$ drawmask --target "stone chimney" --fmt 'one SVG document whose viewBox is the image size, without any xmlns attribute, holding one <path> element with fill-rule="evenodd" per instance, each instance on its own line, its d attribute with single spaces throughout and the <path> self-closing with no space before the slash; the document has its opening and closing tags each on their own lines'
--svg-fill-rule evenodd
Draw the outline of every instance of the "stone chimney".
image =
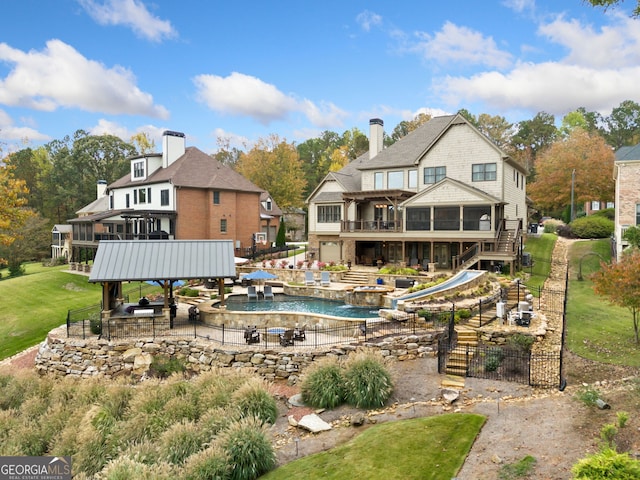
<svg viewBox="0 0 640 480">
<path fill-rule="evenodd" d="M 185 153 L 185 134 L 180 132 L 170 131 L 164 131 L 162 139 L 162 159 L 163 167 L 166 168 Z"/>
<path fill-rule="evenodd" d="M 105 195 L 107 186 L 107 182 L 104 180 L 98 180 L 97 183 L 97 194 L 96 199 L 99 199 Z"/>
<path fill-rule="evenodd" d="M 381 152 L 383 148 L 383 137 L 384 131 L 383 124 L 383 120 L 376 118 L 370 120 L 369 150 L 369 159 L 371 159 Z"/>
</svg>

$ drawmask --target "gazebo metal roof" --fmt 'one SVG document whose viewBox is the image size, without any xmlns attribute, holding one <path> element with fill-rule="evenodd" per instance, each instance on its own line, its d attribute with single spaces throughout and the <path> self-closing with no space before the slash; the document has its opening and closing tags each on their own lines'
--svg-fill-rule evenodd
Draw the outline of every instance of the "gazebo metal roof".
<svg viewBox="0 0 640 480">
<path fill-rule="evenodd" d="M 232 278 L 236 276 L 233 241 L 229 240 L 116 240 L 112 241 L 100 241 L 88 282 L 97 282 L 165 280 L 221 278 Z"/>
</svg>

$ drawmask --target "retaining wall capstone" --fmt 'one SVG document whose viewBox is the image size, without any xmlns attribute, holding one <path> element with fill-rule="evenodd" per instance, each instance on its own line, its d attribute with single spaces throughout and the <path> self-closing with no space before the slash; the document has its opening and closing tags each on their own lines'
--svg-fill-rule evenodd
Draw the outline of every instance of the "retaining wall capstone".
<svg viewBox="0 0 640 480">
<path fill-rule="evenodd" d="M 293 383 L 304 370 L 315 361 L 330 356 L 345 358 L 360 347 L 379 351 L 382 356 L 390 360 L 403 361 L 436 354 L 438 334 L 434 332 L 412 335 L 395 336 L 369 343 L 336 345 L 328 348 L 310 349 L 297 347 L 292 349 L 274 350 L 231 348 L 200 340 L 175 338 L 136 339 L 117 341 L 98 339 L 80 340 L 66 337 L 65 329 L 62 327 L 51 332 L 40 346 L 35 361 L 37 373 L 79 377 L 96 377 L 115 378 L 121 376 L 144 377 L 150 369 L 154 356 L 181 360 L 189 372 L 197 373 L 219 368 L 234 368 L 249 369 L 266 379 L 287 379 Z"/>
</svg>

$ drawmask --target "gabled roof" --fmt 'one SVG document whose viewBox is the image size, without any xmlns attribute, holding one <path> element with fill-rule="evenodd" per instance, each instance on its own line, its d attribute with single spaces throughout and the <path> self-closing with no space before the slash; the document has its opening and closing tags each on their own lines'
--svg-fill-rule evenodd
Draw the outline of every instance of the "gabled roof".
<svg viewBox="0 0 640 480">
<path fill-rule="evenodd" d="M 109 189 L 171 181 L 174 186 L 209 189 L 228 190 L 262 193 L 263 190 L 229 167 L 224 165 L 214 158 L 195 147 L 187 147 L 184 154 L 166 168 L 160 168 L 148 176 L 146 180 L 140 181 L 131 181 L 130 173 L 109 185 Z"/>
<path fill-rule="evenodd" d="M 229 240 L 148 240 L 126 241 L 100 241 L 88 282 L 166 280 L 220 278 L 231 278 L 236 276 L 233 241 Z"/>
<path fill-rule="evenodd" d="M 484 202 L 489 202 L 495 204 L 505 204 L 505 202 L 496 197 L 485 192 L 473 186 L 449 177 L 445 177 L 444 179 L 419 192 L 412 197 L 402 203 L 403 206 L 407 206 L 419 202 L 421 198 L 426 197 L 443 188 L 448 186 L 467 192 Z"/>
<path fill-rule="evenodd" d="M 82 214 L 93 214 L 97 212 L 102 212 L 108 209 L 109 205 L 109 200 L 108 196 L 102 196 L 89 204 L 74 212 L 79 215 Z"/>
<path fill-rule="evenodd" d="M 631 161 L 635 161 L 640 160 L 640 144 L 633 146 L 628 146 L 622 147 L 615 152 L 615 161 L 618 162 Z"/>
<path fill-rule="evenodd" d="M 68 233 L 72 233 L 72 226 L 67 224 L 55 224 L 52 230 L 52 232 Z"/>
</svg>

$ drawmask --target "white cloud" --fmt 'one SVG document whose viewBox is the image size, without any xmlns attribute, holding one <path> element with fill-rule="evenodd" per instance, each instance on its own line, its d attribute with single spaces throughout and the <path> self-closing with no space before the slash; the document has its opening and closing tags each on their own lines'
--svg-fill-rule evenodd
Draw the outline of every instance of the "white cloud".
<svg viewBox="0 0 640 480">
<path fill-rule="evenodd" d="M 442 64 L 451 63 L 457 63 L 478 65 L 484 65 L 496 68 L 504 68 L 512 64 L 512 57 L 510 53 L 499 49 L 492 37 L 485 37 L 482 33 L 466 27 L 456 25 L 450 22 L 446 22 L 440 31 L 432 35 L 422 32 L 415 33 L 419 40 L 410 49 L 419 53 L 427 60 L 434 60 Z"/>
<path fill-rule="evenodd" d="M 108 68 L 98 62 L 87 59 L 71 46 L 59 40 L 55 39 L 47 42 L 45 49 L 41 52 L 33 51 L 25 52 L 15 49 L 4 43 L 0 43 L 0 60 L 15 65 L 6 78 L 0 80 L 0 104 L 23 107 L 46 111 L 53 111 L 60 107 L 67 108 L 78 108 L 86 111 L 113 114 L 145 115 L 162 118 L 168 118 L 168 112 L 164 107 L 154 105 L 152 96 L 140 90 L 135 84 L 135 76 L 128 70 L 119 66 Z"/>
<path fill-rule="evenodd" d="M 255 119 L 265 125 L 278 120 L 283 120 L 295 113 L 302 113 L 316 126 L 335 126 L 346 114 L 332 103 L 323 103 L 319 106 L 309 100 L 299 100 L 290 95 L 284 94 L 273 85 L 265 82 L 255 77 L 234 72 L 227 77 L 205 74 L 196 76 L 193 80 L 196 86 L 198 99 L 214 111 L 237 116 L 247 116 Z"/>
<path fill-rule="evenodd" d="M 559 17 L 551 22 L 540 25 L 538 33 L 552 43 L 564 48 L 564 55 L 556 61 L 548 61 L 541 63 L 519 62 L 508 72 L 489 71 L 481 72 L 469 77 L 451 76 L 434 81 L 435 89 L 452 105 L 467 105 L 471 103 L 483 103 L 486 109 L 500 109 L 504 111 L 523 109 L 533 112 L 543 111 L 556 115 L 563 115 L 579 107 L 606 114 L 625 100 L 638 98 L 637 80 L 640 76 L 640 22 L 617 15 L 610 15 L 611 24 L 603 27 L 598 31 L 575 20 L 569 20 Z"/>
<path fill-rule="evenodd" d="M 380 26 L 382 23 L 382 16 L 370 11 L 366 10 L 356 15 L 356 21 L 360 26 L 364 30 L 368 32 L 372 27 L 376 26 Z"/>
<path fill-rule="evenodd" d="M 535 8 L 535 0 L 505 0 L 501 3 L 508 8 L 516 12 L 521 13 L 527 11 L 533 11 Z"/>
<path fill-rule="evenodd" d="M 16 126 L 13 120 L 5 111 L 0 109 L 0 140 L 7 141 L 21 141 L 25 140 L 36 141 L 48 141 L 52 139 L 49 136 L 45 135 L 30 127 L 24 126 Z"/>
<path fill-rule="evenodd" d="M 102 25 L 123 25 L 130 28 L 139 36 L 155 42 L 159 42 L 166 38 L 172 38 L 177 36 L 177 33 L 169 21 L 159 19 L 151 14 L 143 3 L 137 0 L 108 0 L 101 4 L 93 0 L 78 0 L 81 5 L 90 16 L 98 23 Z"/>
<path fill-rule="evenodd" d="M 217 147 L 216 152 L 220 151 L 223 148 L 228 148 L 223 142 L 228 142 L 228 147 L 231 148 L 243 149 L 246 144 L 247 146 L 250 142 L 246 136 L 239 135 L 231 132 L 226 131 L 221 128 L 217 128 L 212 131 L 212 136 L 216 138 L 217 143 Z M 223 144 L 217 141 L 221 140 Z"/>
</svg>

